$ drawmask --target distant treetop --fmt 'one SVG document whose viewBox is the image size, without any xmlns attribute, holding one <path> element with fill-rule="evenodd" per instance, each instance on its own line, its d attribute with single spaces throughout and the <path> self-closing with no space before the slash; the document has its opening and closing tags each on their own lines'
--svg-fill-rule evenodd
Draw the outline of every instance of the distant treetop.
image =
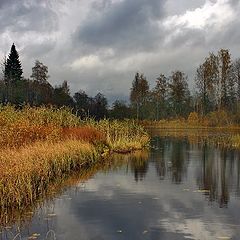
<svg viewBox="0 0 240 240">
<path fill-rule="evenodd" d="M 7 59 L 5 66 L 4 77 L 6 82 L 10 82 L 15 83 L 21 80 L 22 78 L 23 71 L 22 68 L 21 63 L 19 59 L 19 55 L 13 42 L 10 52 L 10 53 Z"/>
</svg>

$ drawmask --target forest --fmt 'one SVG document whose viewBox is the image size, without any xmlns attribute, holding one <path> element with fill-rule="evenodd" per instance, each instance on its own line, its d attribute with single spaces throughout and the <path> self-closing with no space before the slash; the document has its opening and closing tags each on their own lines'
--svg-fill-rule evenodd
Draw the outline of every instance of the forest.
<svg viewBox="0 0 240 240">
<path fill-rule="evenodd" d="M 176 119 L 195 119 L 205 118 L 212 119 L 212 122 L 219 120 L 219 115 L 224 124 L 228 122 L 240 123 L 240 109 L 239 105 L 240 95 L 240 59 L 232 59 L 229 49 L 221 49 L 216 53 L 210 53 L 196 69 L 195 75 L 191 81 L 194 82 L 194 87 L 190 91 L 189 84 L 189 80 L 187 74 L 179 70 L 173 70 L 169 77 L 163 73 L 159 73 L 155 81 L 155 86 L 150 90 L 149 82 L 144 74 L 137 72 L 134 77 L 131 87 L 129 97 L 129 104 L 121 100 L 116 100 L 110 107 L 107 99 L 103 94 L 99 93 L 94 97 L 90 97 L 85 91 L 81 90 L 73 94 L 70 93 L 69 85 L 67 81 L 63 81 L 61 85 L 56 86 L 52 86 L 49 81 L 48 67 L 38 60 L 35 61 L 30 78 L 23 77 L 23 71 L 19 55 L 13 43 L 9 55 L 2 63 L 2 76 L 0 80 L 0 101 L 3 105 L 8 104 L 12 104 L 18 107 L 25 105 L 34 106 L 54 106 L 58 108 L 66 106 L 74 110 L 77 115 L 82 118 L 90 117 L 98 120 L 103 118 L 122 119 L 128 118 L 129 119 L 147 120 L 156 121 L 165 119 L 169 120 Z"/>
</svg>

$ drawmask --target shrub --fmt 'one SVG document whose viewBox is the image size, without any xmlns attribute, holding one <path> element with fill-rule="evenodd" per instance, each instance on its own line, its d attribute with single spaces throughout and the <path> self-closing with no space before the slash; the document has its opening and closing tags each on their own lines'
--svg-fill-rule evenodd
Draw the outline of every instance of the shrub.
<svg viewBox="0 0 240 240">
<path fill-rule="evenodd" d="M 188 121 L 187 119 L 188 123 L 193 124 L 198 124 L 200 119 L 199 118 L 198 113 L 196 112 L 191 112 L 188 117 Z"/>
<path fill-rule="evenodd" d="M 231 122 L 231 117 L 226 111 L 222 110 L 218 111 L 215 111 L 208 114 L 207 117 L 209 124 L 209 126 L 216 127 L 214 126 L 219 127 L 220 127 L 224 126 L 229 125 L 233 122 Z"/>
</svg>

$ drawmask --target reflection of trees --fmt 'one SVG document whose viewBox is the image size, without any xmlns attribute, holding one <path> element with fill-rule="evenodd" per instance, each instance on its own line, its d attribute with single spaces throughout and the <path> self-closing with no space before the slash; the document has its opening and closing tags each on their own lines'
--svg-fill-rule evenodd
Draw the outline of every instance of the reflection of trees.
<svg viewBox="0 0 240 240">
<path fill-rule="evenodd" d="M 139 151 L 132 155 L 131 154 L 130 160 L 131 158 L 130 165 L 131 169 L 134 174 L 134 177 L 136 182 L 140 180 L 141 181 L 143 180 L 146 175 L 146 174 L 148 170 L 149 159 L 149 155 L 148 151 Z"/>
<path fill-rule="evenodd" d="M 237 184 L 237 188 L 236 192 L 237 196 L 239 196 L 240 198 L 240 154 L 239 153 L 235 154 L 237 155 L 236 160 L 237 158 L 236 162 L 237 161 L 236 167 L 237 175 L 237 183 L 236 186 Z"/>
<path fill-rule="evenodd" d="M 239 165 L 240 165 L 239 152 L 234 150 L 210 148 L 205 144 L 202 149 L 202 157 L 199 159 L 201 164 L 201 168 L 199 172 L 198 171 L 197 183 L 200 189 L 209 190 L 205 193 L 210 201 L 217 201 L 220 207 L 227 207 L 230 197 L 230 192 L 235 191 L 239 196 L 239 176 L 240 172 Z"/>
<path fill-rule="evenodd" d="M 209 190 L 209 199 L 210 201 L 214 201 L 217 194 L 218 189 L 217 188 L 217 175 L 214 173 L 217 173 L 217 167 L 212 163 L 214 158 L 212 155 L 212 153 L 209 149 L 206 143 L 205 143 L 202 148 L 202 155 L 200 160 L 202 165 L 200 169 L 198 169 L 198 172 L 197 183 L 200 189 L 207 190 Z"/>
<path fill-rule="evenodd" d="M 181 183 L 183 179 L 183 177 L 186 173 L 187 169 L 188 157 L 187 153 L 188 145 L 189 145 L 186 141 L 166 138 L 167 139 L 156 137 L 153 144 L 154 145 L 153 150 L 154 148 L 153 154 L 155 161 L 155 165 L 157 173 L 161 180 L 165 178 L 167 174 L 171 174 L 171 178 L 174 183 Z"/>
<path fill-rule="evenodd" d="M 219 201 L 220 207 L 223 207 L 227 205 L 229 200 L 228 180 L 228 175 L 226 171 L 227 170 L 226 168 L 227 154 L 226 150 L 222 150 L 221 153 L 221 161 L 222 159 L 221 168 L 221 187 Z"/>
<path fill-rule="evenodd" d="M 171 148 L 170 161 L 172 165 L 172 181 L 176 183 L 181 183 L 183 179 L 183 177 L 186 173 L 187 169 L 186 159 L 187 160 L 186 150 L 187 146 L 186 142 L 182 141 L 173 141 Z"/>
<path fill-rule="evenodd" d="M 91 165 L 83 167 L 77 171 L 72 173 L 72 175 L 59 179 L 52 183 L 44 193 L 42 198 L 38 199 L 35 204 L 26 207 L 21 209 L 0 209 L 0 240 L 1 238 L 1 230 L 6 226 L 16 225 L 17 226 L 26 227 L 31 224 L 33 213 L 34 211 L 39 209 L 39 207 L 46 205 L 46 203 L 59 196 L 67 189 L 71 187 L 76 189 L 77 192 L 79 183 L 84 182 L 93 177 L 98 171 L 106 172 L 118 170 L 129 163 L 130 163 L 135 175 L 135 179 L 143 179 L 147 171 L 148 167 L 147 162 L 149 158 L 149 151 L 137 151 L 130 154 L 114 154 L 104 161 L 98 161 Z"/>
<path fill-rule="evenodd" d="M 197 184 L 200 190 L 206 195 L 207 199 L 211 202 L 215 201 L 218 202 L 220 207 L 227 207 L 230 197 L 231 192 L 240 198 L 240 152 L 236 150 L 232 150 L 225 148 L 214 147 L 213 145 L 209 145 L 209 141 L 205 140 L 198 142 L 192 142 L 190 143 L 188 138 L 178 138 L 169 136 L 165 137 L 154 137 L 152 144 L 153 148 L 151 156 L 154 160 L 156 171 L 160 179 L 170 178 L 175 183 L 181 183 L 186 175 L 189 159 L 195 161 L 194 166 L 197 163 L 201 164 L 196 167 L 196 174 Z M 188 150 L 193 150 L 194 155 L 190 154 Z"/>
<path fill-rule="evenodd" d="M 165 153 L 168 146 L 165 140 L 159 137 L 156 137 L 154 140 L 153 147 L 154 151 L 152 151 L 152 155 L 153 155 L 155 161 L 155 165 L 157 173 L 161 180 L 165 179 L 167 169 L 167 165 L 165 157 Z"/>
</svg>

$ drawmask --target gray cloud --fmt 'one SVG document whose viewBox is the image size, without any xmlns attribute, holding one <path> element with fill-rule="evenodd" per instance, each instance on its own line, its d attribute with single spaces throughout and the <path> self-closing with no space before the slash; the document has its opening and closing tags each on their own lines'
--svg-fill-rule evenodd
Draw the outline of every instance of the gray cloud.
<svg viewBox="0 0 240 240">
<path fill-rule="evenodd" d="M 52 40 L 48 40 L 50 41 L 45 41 L 41 43 L 33 43 L 26 46 L 25 46 L 23 50 L 25 56 L 26 55 L 28 58 L 35 59 L 37 55 L 39 59 L 45 56 L 51 52 L 55 47 L 56 46 L 56 42 Z"/>
<path fill-rule="evenodd" d="M 163 4 L 166 0 L 137 0 L 139 1 L 131 0 L 124 0 L 124 1 L 113 3 L 109 1 L 103 1 L 101 5 L 96 5 L 96 1 L 94 4 L 95 7 L 90 12 L 88 17 L 84 22 L 76 31 L 74 35 L 75 41 L 85 44 L 92 49 L 107 48 L 116 48 L 122 51 L 127 50 L 136 50 L 138 51 L 151 49 L 155 47 L 158 40 L 162 38 L 161 33 L 158 26 L 157 21 L 161 19 L 163 15 Z M 102 13 L 96 16 L 96 9 Z"/>
<path fill-rule="evenodd" d="M 47 4 L 47 1 L 42 1 L 42 4 L 37 1 L 31 1 L 33 2 L 22 0 L 24 1 L 12 1 L 14 0 L 6 1 L 1 0 L 0 9 L 0 29 L 3 31 L 7 30 L 14 32 L 22 32 L 33 31 L 50 32 L 56 30 L 58 26 L 57 23 L 57 16 L 51 8 L 51 4 Z"/>
<path fill-rule="evenodd" d="M 7 5 L 14 3 L 14 0 L 1 0 L 0 3 L 0 9 L 6 6 Z"/>
<path fill-rule="evenodd" d="M 186 12 L 186 10 L 193 10 L 202 6 L 205 2 L 205 0 L 197 0 L 199 1 L 191 0 L 181 0 L 181 4 L 176 3 L 176 0 L 167 0 L 165 4 L 165 11 L 166 9 L 165 16 L 166 16 L 178 14 L 182 14 Z M 234 1 L 236 0 L 232 0 Z"/>
<path fill-rule="evenodd" d="M 234 58 L 238 57 L 240 32 L 239 23 L 240 3 L 236 0 L 214 0 L 210 1 L 204 0 L 195 1 L 191 0 L 81 0 L 68 0 L 64 1 L 46 0 L 0 0 L 0 58 L 7 54 L 12 43 L 15 42 L 23 64 L 25 77 L 29 76 L 36 58 L 49 66 L 50 81 L 53 85 L 58 84 L 67 79 L 71 87 L 72 93 L 82 89 L 93 95 L 100 91 L 112 100 L 119 98 L 127 99 L 135 71 L 144 72 L 153 88 L 155 80 L 159 73 L 170 74 L 172 70 L 179 69 L 185 71 L 189 76 L 189 82 L 192 87 L 196 68 L 207 55 L 209 51 L 216 51 L 220 48 L 229 48 Z"/>
</svg>

